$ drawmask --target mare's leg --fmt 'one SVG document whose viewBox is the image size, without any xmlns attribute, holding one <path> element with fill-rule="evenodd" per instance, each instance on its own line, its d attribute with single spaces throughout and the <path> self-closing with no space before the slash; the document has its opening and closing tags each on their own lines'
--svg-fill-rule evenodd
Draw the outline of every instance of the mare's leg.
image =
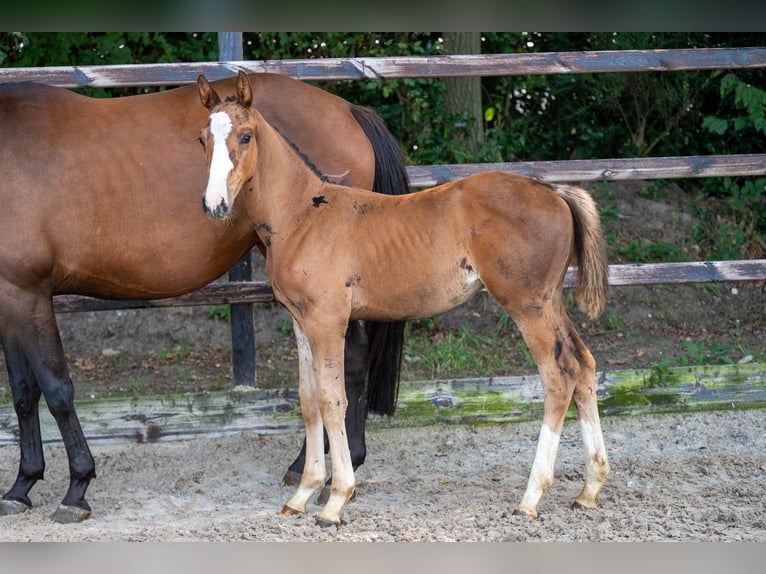
<svg viewBox="0 0 766 574">
<path fill-rule="evenodd" d="M 569 335 L 579 355 L 588 366 L 584 371 L 583 376 L 578 379 L 574 390 L 573 399 L 576 407 L 584 445 L 585 455 L 585 483 L 582 490 L 573 503 L 572 508 L 595 508 L 597 504 L 596 499 L 599 492 L 609 475 L 609 467 L 602 432 L 598 408 L 595 375 L 595 362 L 589 350 L 582 341 L 568 317 L 565 317 Z"/>
<path fill-rule="evenodd" d="M 361 322 L 355 321 L 350 323 L 346 334 L 345 345 L 345 387 L 348 400 L 348 407 L 345 420 L 351 454 L 352 464 L 355 470 L 364 463 L 366 456 L 365 426 L 367 415 L 365 390 L 368 365 L 368 355 L 369 347 L 366 332 Z M 302 448 L 297 458 L 290 466 L 284 476 L 283 481 L 285 485 L 293 486 L 299 483 L 304 468 L 306 449 L 305 438 Z M 326 487 L 316 502 L 323 505 L 330 490 Z M 325 453 L 330 448 L 325 434 Z"/>
<path fill-rule="evenodd" d="M 538 366 L 544 392 L 544 414 L 535 457 L 526 490 L 514 513 L 527 515 L 535 519 L 538 515 L 537 506 L 542 496 L 552 484 L 556 457 L 567 409 L 576 389 L 584 389 L 595 384 L 595 363 L 592 357 L 574 332 L 558 297 L 543 297 L 542 303 L 509 309 L 523 335 L 528 347 Z"/>
<path fill-rule="evenodd" d="M 323 424 L 317 399 L 316 373 L 313 364 L 312 350 L 303 328 L 295 319 L 293 322 L 299 358 L 299 395 L 302 417 L 305 429 L 305 462 L 301 479 L 296 492 L 284 505 L 281 514 L 288 515 L 305 512 L 308 501 L 322 488 L 326 475 Z"/>
<path fill-rule="evenodd" d="M 74 388 L 67 368 L 66 361 L 54 315 L 51 297 L 36 296 L 24 291 L 12 289 L 13 298 L 0 300 L 0 314 L 4 319 L 4 340 L 12 340 L 15 344 L 17 359 L 23 355 L 37 382 L 51 413 L 56 421 L 68 455 L 70 474 L 69 489 L 53 517 L 55 521 L 65 523 L 82 521 L 90 515 L 91 510 L 84 496 L 90 481 L 95 475 L 95 463 L 89 449 L 74 408 Z M 24 438 L 23 442 L 33 444 L 36 438 Z M 29 430 L 31 423 L 25 422 L 25 431 Z M 29 392 L 33 398 L 36 391 L 32 387 Z M 24 396 L 24 391 L 19 387 L 20 394 Z"/>
<path fill-rule="evenodd" d="M 43 478 L 45 468 L 39 419 L 39 401 L 41 392 L 33 373 L 21 349 L 13 338 L 4 336 L 2 342 L 13 398 L 13 402 L 19 425 L 20 463 L 16 481 L 9 491 L 5 493 L 0 501 L 0 515 L 18 514 L 33 506 L 27 494 L 37 481 Z M 2 331 L 6 331 L 8 327 L 4 325 Z"/>
</svg>

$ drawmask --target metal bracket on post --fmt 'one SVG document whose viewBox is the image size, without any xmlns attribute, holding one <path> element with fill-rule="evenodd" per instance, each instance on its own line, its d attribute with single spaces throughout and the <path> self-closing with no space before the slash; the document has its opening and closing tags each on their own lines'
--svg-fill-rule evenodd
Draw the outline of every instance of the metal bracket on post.
<svg viewBox="0 0 766 574">
<path fill-rule="evenodd" d="M 255 336 L 252 304 L 231 304 L 230 309 L 230 320 L 232 351 L 232 361 L 234 385 L 256 386 L 257 379 L 256 364 Z M 242 34 L 235 32 L 218 32 L 219 52 L 219 61 L 243 60 Z M 252 268 L 251 253 L 249 250 L 229 272 L 229 281 L 252 281 Z"/>
</svg>

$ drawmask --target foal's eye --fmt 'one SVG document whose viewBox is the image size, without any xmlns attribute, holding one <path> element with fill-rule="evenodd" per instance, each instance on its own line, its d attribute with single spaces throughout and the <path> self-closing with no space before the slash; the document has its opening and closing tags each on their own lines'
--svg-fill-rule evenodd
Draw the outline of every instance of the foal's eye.
<svg viewBox="0 0 766 574">
<path fill-rule="evenodd" d="M 198 141 L 203 148 L 205 147 L 205 142 L 202 136 L 197 137 Z"/>
<path fill-rule="evenodd" d="M 246 134 L 241 137 L 240 142 L 242 144 L 249 144 L 251 141 L 251 136 L 250 134 Z"/>
</svg>

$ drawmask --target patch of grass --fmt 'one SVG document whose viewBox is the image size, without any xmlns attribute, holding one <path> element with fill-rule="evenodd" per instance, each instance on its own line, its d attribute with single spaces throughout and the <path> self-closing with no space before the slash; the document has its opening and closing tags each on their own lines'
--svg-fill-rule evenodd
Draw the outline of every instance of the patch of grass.
<svg viewBox="0 0 766 574">
<path fill-rule="evenodd" d="M 654 180 L 653 184 L 646 188 L 642 189 L 637 193 L 641 196 L 654 201 L 658 201 L 664 198 L 666 194 L 666 181 L 662 179 Z"/>
<path fill-rule="evenodd" d="M 624 322 L 616 312 L 610 310 L 603 314 L 602 320 L 608 330 L 624 330 L 625 326 Z"/>
<path fill-rule="evenodd" d="M 182 340 L 180 345 L 175 350 L 171 351 L 168 350 L 163 347 L 157 353 L 156 357 L 159 361 L 168 362 L 172 362 L 186 359 L 190 353 L 190 346 L 186 340 Z"/>
<path fill-rule="evenodd" d="M 616 256 L 619 256 L 630 262 L 639 262 L 643 263 L 652 262 L 674 262 L 682 260 L 682 250 L 680 246 L 671 244 L 661 241 L 653 241 L 646 239 L 634 239 L 626 245 L 615 244 L 613 249 Z"/>
<path fill-rule="evenodd" d="M 678 376 L 671 371 L 670 366 L 670 360 L 663 360 L 653 366 L 652 367 L 649 373 L 644 379 L 644 388 L 660 388 L 675 384 L 678 382 Z"/>
<path fill-rule="evenodd" d="M 218 321 L 230 321 L 230 306 L 222 304 L 223 305 L 210 305 L 206 307 L 206 311 L 211 319 Z"/>
<path fill-rule="evenodd" d="M 286 335 L 294 335 L 293 324 L 292 320 L 286 319 L 278 319 L 275 325 L 275 329 L 280 332 Z"/>
<path fill-rule="evenodd" d="M 525 347 L 519 340 L 508 337 L 494 338 L 470 333 L 468 326 L 462 326 L 455 332 L 439 332 L 433 333 L 427 330 L 411 329 L 405 340 L 404 347 L 406 378 L 412 380 L 458 378 L 477 376 L 485 376 L 488 372 L 497 375 L 513 372 L 519 368 L 510 364 L 512 360 L 534 364 Z M 509 341 L 513 341 L 514 349 L 509 353 Z"/>
</svg>

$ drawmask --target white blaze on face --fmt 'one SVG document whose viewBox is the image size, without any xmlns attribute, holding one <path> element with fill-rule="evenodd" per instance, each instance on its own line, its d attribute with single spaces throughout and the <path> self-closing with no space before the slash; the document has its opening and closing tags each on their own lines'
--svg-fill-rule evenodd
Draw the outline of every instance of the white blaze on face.
<svg viewBox="0 0 766 574">
<path fill-rule="evenodd" d="M 205 203 L 209 210 L 214 210 L 223 203 L 229 205 L 227 180 L 229 173 L 234 167 L 229 156 L 226 141 L 232 129 L 232 121 L 226 113 L 221 111 L 210 115 L 210 129 L 213 140 L 213 150 L 209 173 L 209 178 L 205 196 Z"/>
</svg>

